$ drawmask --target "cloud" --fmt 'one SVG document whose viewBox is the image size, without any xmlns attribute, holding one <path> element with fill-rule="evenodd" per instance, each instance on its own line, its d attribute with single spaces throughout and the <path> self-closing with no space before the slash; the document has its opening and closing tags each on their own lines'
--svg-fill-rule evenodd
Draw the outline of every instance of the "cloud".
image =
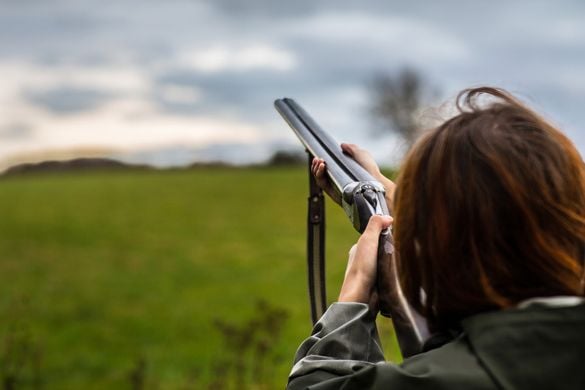
<svg viewBox="0 0 585 390">
<path fill-rule="evenodd" d="M 0 126 L 0 140 L 6 141 L 7 140 L 21 140 L 30 137 L 34 134 L 33 126 L 22 122 L 18 122 L 14 123 L 10 123 L 4 124 Z"/>
<path fill-rule="evenodd" d="M 291 70 L 296 66 L 297 62 L 295 55 L 292 52 L 265 44 L 256 44 L 247 45 L 240 47 L 231 47 L 224 45 L 218 45 L 202 49 L 189 50 L 179 56 L 179 63 L 198 71 L 205 73 L 213 73 L 231 71 L 244 72 L 256 70 L 263 70 L 283 72 Z"/>
<path fill-rule="evenodd" d="M 187 104 L 189 105 L 197 103 L 202 99 L 202 93 L 200 89 L 194 87 L 175 85 L 169 85 L 167 86 L 162 86 L 159 91 L 160 97 L 162 100 L 171 104 Z"/>
<path fill-rule="evenodd" d="M 170 145 L 181 145 L 185 147 L 203 147 L 207 145 L 236 142 L 244 144 L 252 144 L 269 139 L 261 130 L 253 124 L 230 120 L 210 117 L 178 117 L 160 113 L 146 101 L 137 101 L 122 100 L 110 102 L 92 111 L 80 112 L 65 116 L 55 115 L 46 120 L 36 124 L 33 142 L 20 142 L 16 139 L 5 139 L 0 145 L 0 155 L 3 159 L 10 158 L 15 161 L 19 155 L 38 155 L 53 150 L 116 150 L 121 154 L 131 153 L 136 150 L 164 148 Z"/>
<path fill-rule="evenodd" d="M 71 63 L 61 64 L 54 66 L 50 66 L 32 61 L 10 59 L 10 60 L 0 61 L 0 72 L 2 83 L 0 91 L 0 99 L 6 99 L 14 102 L 20 98 L 23 93 L 40 94 L 49 90 L 70 89 L 102 91 L 113 95 L 128 94 L 141 94 L 147 92 L 151 88 L 150 79 L 144 70 L 137 65 L 119 64 L 114 63 L 86 65 Z"/>
<path fill-rule="evenodd" d="M 139 99 L 132 100 L 126 99 L 109 102 L 94 110 L 66 116 L 55 116 L 49 121 L 38 125 L 38 137 L 43 137 L 43 143 L 48 146 L 53 147 L 60 145 L 66 145 L 75 146 L 89 144 L 127 149 L 150 147 L 172 143 L 181 143 L 194 145 L 233 140 L 252 142 L 262 137 L 261 131 L 253 125 L 240 121 L 232 121 L 228 119 L 201 116 L 193 117 L 184 117 L 165 114 L 157 111 L 150 101 Z"/>
<path fill-rule="evenodd" d="M 305 19 L 291 21 L 288 28 L 289 34 L 293 37 L 300 37 L 312 41 L 322 41 L 329 45 L 339 46 L 340 43 L 348 48 L 358 48 L 387 53 L 386 58 L 390 59 L 417 63 L 427 61 L 446 61 L 450 62 L 459 61 L 468 57 L 470 51 L 464 41 L 444 28 L 438 28 L 427 22 L 402 16 L 376 15 L 371 13 L 359 12 L 351 12 L 327 11 L 309 17 Z"/>
<path fill-rule="evenodd" d="M 85 88 L 79 88 L 68 86 L 60 86 L 56 88 L 40 91 L 29 91 L 24 93 L 24 97 L 31 102 L 47 109 L 55 113 L 66 114 L 76 113 L 82 111 L 92 110 L 111 99 L 116 95 L 108 91 Z"/>
<path fill-rule="evenodd" d="M 271 0 L 248 0 L 244 2 L 240 0 L 217 0 L 212 2 L 214 7 L 219 10 L 224 14 L 237 18 L 245 17 L 250 18 L 258 17 L 259 18 L 289 18 L 292 16 L 300 16 L 305 15 L 319 9 L 327 6 L 324 1 L 306 0 L 301 0 L 281 2 L 283 1 L 276 2 Z"/>
<path fill-rule="evenodd" d="M 31 156 L 48 155 L 46 151 L 57 150 L 61 154 L 67 149 L 80 151 L 93 150 L 123 150 L 128 152 L 139 149 L 163 147 L 177 144 L 194 147 L 202 147 L 209 144 L 228 142 L 253 143 L 267 138 L 258 124 L 237 118 L 223 118 L 203 112 L 196 115 L 181 115 L 162 109 L 157 102 L 162 101 L 177 105 L 193 105 L 204 98 L 200 89 L 182 85 L 155 85 L 138 69 L 135 73 L 128 67 L 111 65 L 98 68 L 75 65 L 59 66 L 47 68 L 37 64 L 17 63 L 0 63 L 0 74 L 9 75 L 0 96 L 0 119 L 0 156 L 1 160 L 24 161 L 16 156 Z M 18 124 L 27 119 L 26 126 Z"/>
</svg>

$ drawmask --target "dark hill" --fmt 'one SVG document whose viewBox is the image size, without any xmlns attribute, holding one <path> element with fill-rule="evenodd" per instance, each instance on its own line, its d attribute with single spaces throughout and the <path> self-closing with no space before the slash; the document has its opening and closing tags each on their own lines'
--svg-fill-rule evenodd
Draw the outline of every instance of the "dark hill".
<svg viewBox="0 0 585 390">
<path fill-rule="evenodd" d="M 46 161 L 38 163 L 27 163 L 14 166 L 7 169 L 1 176 L 12 176 L 33 173 L 52 173 L 77 171 L 100 170 L 116 170 L 139 169 L 144 170 L 152 168 L 145 165 L 134 165 L 125 163 L 111 159 L 101 158 L 76 158 L 78 159 L 66 160 Z"/>
</svg>

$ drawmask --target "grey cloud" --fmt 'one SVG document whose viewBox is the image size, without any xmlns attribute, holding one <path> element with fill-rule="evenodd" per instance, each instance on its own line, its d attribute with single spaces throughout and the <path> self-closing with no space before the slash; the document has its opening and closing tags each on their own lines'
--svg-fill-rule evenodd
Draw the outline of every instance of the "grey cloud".
<svg viewBox="0 0 585 390">
<path fill-rule="evenodd" d="M 280 89 L 273 84 L 268 87 L 264 85 L 262 76 L 248 74 L 244 77 L 236 75 L 217 77 L 222 79 L 204 78 L 194 74 L 181 72 L 167 74 L 160 82 L 164 85 L 171 85 L 192 86 L 202 90 L 201 101 L 195 104 L 179 104 L 165 101 L 159 98 L 155 100 L 161 109 L 172 114 L 189 115 L 212 115 L 221 117 L 237 115 L 238 119 L 256 122 L 261 121 L 271 114 L 272 102 L 279 94 L 283 94 L 286 88 Z"/>
<path fill-rule="evenodd" d="M 305 72 L 301 70 L 283 73 L 256 70 L 243 73 L 237 72 L 231 72 L 211 74 L 202 74 L 188 69 L 178 69 L 161 74 L 157 79 L 157 83 L 162 86 L 173 85 L 196 88 L 202 90 L 202 97 L 200 102 L 191 106 L 173 104 L 157 99 L 158 104 L 165 110 L 175 113 L 190 114 L 215 113 L 219 115 L 230 112 L 236 112 L 239 118 L 257 121 L 261 121 L 273 115 L 272 101 L 285 95 L 305 100 L 311 97 L 317 91 L 322 100 L 321 104 L 336 105 L 335 94 L 341 90 L 351 88 L 362 88 L 365 84 L 365 77 L 360 73 L 341 67 L 327 70 L 327 74 L 317 70 Z"/>
<path fill-rule="evenodd" d="M 27 91 L 24 94 L 25 99 L 36 105 L 43 107 L 56 113 L 65 114 L 75 113 L 94 109 L 116 95 L 114 93 L 94 89 L 73 87 L 69 86 L 61 86 L 54 89 Z"/>
<path fill-rule="evenodd" d="M 213 2 L 215 7 L 225 14 L 240 18 L 257 16 L 262 17 L 281 17 L 288 18 L 292 16 L 300 16 L 312 13 L 324 6 L 320 2 L 308 0 L 286 1 L 256 0 L 241 1 L 237 0 L 221 0 Z"/>
<path fill-rule="evenodd" d="M 0 17 L 0 44 L 1 48 L 0 57 L 31 57 L 35 58 L 46 53 L 57 52 L 66 58 L 72 54 L 84 50 L 89 41 L 88 39 L 98 33 L 105 26 L 100 13 L 89 13 L 86 8 L 75 6 L 65 6 L 64 4 L 44 2 L 28 2 L 4 4 Z"/>
<path fill-rule="evenodd" d="M 17 122 L 0 126 L 0 139 L 12 141 L 17 140 L 21 140 L 26 139 L 30 137 L 34 134 L 34 130 L 32 125 L 21 122 Z"/>
</svg>

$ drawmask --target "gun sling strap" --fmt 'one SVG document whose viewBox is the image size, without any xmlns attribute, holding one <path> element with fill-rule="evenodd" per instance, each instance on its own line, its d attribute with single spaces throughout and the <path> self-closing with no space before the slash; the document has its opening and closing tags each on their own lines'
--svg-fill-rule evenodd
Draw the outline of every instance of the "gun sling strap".
<svg viewBox="0 0 585 390">
<path fill-rule="evenodd" d="M 326 298 L 325 265 L 325 216 L 324 197 L 323 193 L 311 171 L 311 163 L 313 156 L 308 152 L 309 180 L 308 215 L 307 222 L 307 259 L 308 281 L 308 288 L 311 311 L 311 320 L 314 325 L 324 313 L 327 307 Z"/>
</svg>

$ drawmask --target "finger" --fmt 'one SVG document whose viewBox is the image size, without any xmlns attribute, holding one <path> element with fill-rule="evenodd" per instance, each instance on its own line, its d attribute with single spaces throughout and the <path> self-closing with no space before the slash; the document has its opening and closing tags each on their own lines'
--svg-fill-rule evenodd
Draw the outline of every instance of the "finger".
<svg viewBox="0 0 585 390">
<path fill-rule="evenodd" d="M 356 258 L 377 258 L 378 248 L 381 231 L 390 225 L 392 220 L 391 217 L 377 215 L 370 218 L 370 220 L 365 230 L 358 240 L 358 254 L 356 254 Z"/>
<path fill-rule="evenodd" d="M 352 156 L 357 148 L 358 148 L 357 145 L 348 143 L 342 143 L 341 146 L 342 150 L 349 155 Z"/>
<path fill-rule="evenodd" d="M 362 236 L 366 236 L 368 238 L 376 238 L 377 239 L 382 231 L 390 226 L 393 221 L 393 218 L 389 216 L 373 215 L 369 220 L 368 224 Z"/>
<path fill-rule="evenodd" d="M 316 173 L 316 177 L 319 178 L 323 178 L 325 174 L 326 168 L 325 163 L 320 163 L 318 167 Z"/>
<path fill-rule="evenodd" d="M 314 157 L 312 161 L 312 166 L 315 167 L 320 164 L 324 160 L 317 157 Z"/>
<path fill-rule="evenodd" d="M 315 175 L 316 177 L 317 173 L 317 172 L 322 160 L 318 158 L 315 158 L 311 169 L 314 176 Z"/>
<path fill-rule="evenodd" d="M 319 159 L 316 157 L 315 156 L 312 160 L 311 165 L 311 169 L 312 173 L 315 173 L 317 165 L 318 165 Z"/>
</svg>

